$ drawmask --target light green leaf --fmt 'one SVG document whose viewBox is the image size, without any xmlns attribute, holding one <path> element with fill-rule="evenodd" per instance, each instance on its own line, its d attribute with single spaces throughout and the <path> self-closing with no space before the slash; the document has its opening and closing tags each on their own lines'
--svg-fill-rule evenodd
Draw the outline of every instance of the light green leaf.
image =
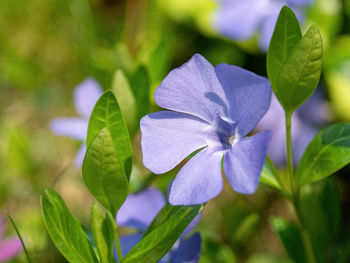
<svg viewBox="0 0 350 263">
<path fill-rule="evenodd" d="M 131 172 L 132 160 L 132 149 L 127 127 L 121 112 L 117 101 L 112 91 L 108 90 L 100 97 L 95 106 L 90 117 L 88 128 L 87 139 L 87 146 L 89 146 L 93 139 L 100 133 L 103 128 L 107 127 L 111 135 L 117 156 L 121 163 L 128 180 Z"/>
<path fill-rule="evenodd" d="M 307 263 L 306 253 L 303 246 L 302 237 L 300 231 L 297 226 L 286 220 L 278 217 L 272 219 L 270 223 L 272 227 L 278 234 L 280 238 L 282 243 L 291 259 L 296 263 Z"/>
<path fill-rule="evenodd" d="M 346 165 L 350 163 L 350 123 L 339 123 L 330 126 L 319 132 L 314 138 L 308 146 L 298 166 L 296 174 L 299 186 L 300 186 L 320 180 L 332 174 Z"/>
<path fill-rule="evenodd" d="M 84 182 L 87 187 L 94 197 L 115 217 L 118 210 L 124 202 L 128 194 L 128 182 L 123 169 L 118 158 L 117 153 L 112 138 L 108 129 L 104 128 L 95 138 L 90 144 L 87 149 L 83 164 L 82 171 Z"/>
<path fill-rule="evenodd" d="M 279 182 L 277 178 L 278 175 L 277 174 L 274 166 L 273 163 L 269 157 L 267 157 L 267 159 L 265 162 L 261 173 L 260 182 L 268 186 L 278 190 L 281 190 L 281 187 Z"/>
<path fill-rule="evenodd" d="M 161 211 L 160 213 L 163 213 L 161 220 L 163 223 L 147 234 L 143 238 L 123 259 L 120 263 L 129 263 L 133 262 L 144 263 L 156 263 L 168 252 L 186 228 L 199 212 L 202 208 L 202 206 L 173 206 L 171 210 L 169 206 L 165 207 L 166 213 Z M 163 217 L 167 213 L 168 217 Z"/>
<path fill-rule="evenodd" d="M 278 87 L 276 87 L 276 82 L 283 66 L 289 56 L 291 51 L 300 40 L 302 36 L 298 20 L 292 10 L 288 6 L 283 6 L 278 17 L 274 31 L 272 36 L 267 54 L 267 69 L 269 80 L 271 81 L 272 87 L 277 95 Z"/>
<path fill-rule="evenodd" d="M 41 204 L 43 217 L 47 230 L 56 246 L 62 254 L 69 262 L 82 263 L 98 262 L 91 246 L 86 236 L 79 223 L 70 213 L 63 200 L 57 193 L 52 190 L 45 190 L 45 193 L 41 197 Z"/>
<path fill-rule="evenodd" d="M 91 223 L 92 231 L 94 239 L 97 249 L 99 253 L 99 262 L 104 263 L 108 263 L 113 262 L 114 258 L 113 259 L 114 234 L 116 230 L 115 225 L 113 218 L 107 210 L 105 218 L 104 218 L 99 207 L 97 203 L 93 203 L 91 211 Z"/>
<path fill-rule="evenodd" d="M 138 127 L 138 123 L 136 123 L 137 113 L 137 107 L 134 95 L 132 91 L 128 80 L 123 71 L 119 69 L 114 73 L 112 86 L 112 90 L 117 98 L 122 112 L 130 131 L 132 132 Z"/>
</svg>

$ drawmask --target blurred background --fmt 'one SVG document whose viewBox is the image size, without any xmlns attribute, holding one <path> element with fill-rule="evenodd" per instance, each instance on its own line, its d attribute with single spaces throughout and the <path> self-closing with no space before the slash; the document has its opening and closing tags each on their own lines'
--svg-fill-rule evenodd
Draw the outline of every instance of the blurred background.
<svg viewBox="0 0 350 263">
<path fill-rule="evenodd" d="M 253 9 L 257 1 L 229 0 L 69 0 L 14 0 L 0 2 L 0 211 L 8 211 L 16 222 L 34 262 L 65 262 L 52 243 L 46 231 L 41 215 L 39 196 L 45 188 L 52 188 L 61 194 L 73 214 L 89 228 L 89 217 L 92 198 L 83 184 L 80 167 L 73 164 L 82 141 L 55 135 L 50 128 L 51 121 L 58 117 L 80 117 L 74 105 L 73 89 L 87 78 L 94 78 L 103 90 L 114 89 L 127 121 L 133 141 L 134 161 L 130 191 L 136 191 L 149 184 L 159 188 L 166 193 L 168 184 L 179 168 L 165 175 L 152 175 L 142 165 L 138 120 L 141 115 L 157 110 L 153 97 L 153 91 L 170 70 L 183 64 L 195 53 L 200 53 L 213 64 L 224 63 L 238 65 L 266 77 L 266 50 L 273 20 L 281 5 L 274 6 L 277 0 L 264 0 L 264 15 Z M 277 192 L 261 184 L 256 194 L 250 196 L 238 195 L 226 184 L 224 191 L 206 206 L 198 229 L 203 237 L 201 262 L 290 262 L 276 232 L 285 226 L 280 216 L 294 220 L 293 211 L 289 203 Z M 296 113 L 294 133 L 296 163 L 315 132 L 330 123 L 350 121 L 350 0 L 311 0 L 305 1 L 287 1 L 302 23 L 303 33 L 313 22 L 320 28 L 324 42 L 324 66 L 319 87 L 313 99 Z M 350 262 L 350 167 L 346 167 L 327 181 L 303 188 L 304 203 L 312 210 L 308 219 L 313 226 L 313 237 L 318 240 L 317 250 L 326 254 L 332 262 Z M 279 109 L 271 109 L 271 118 L 260 124 L 259 128 L 271 128 L 275 137 L 270 146 L 270 156 L 284 172 L 284 150 L 278 140 L 279 130 L 283 122 Z M 16 235 L 8 220 L 5 237 Z M 23 253 L 9 262 L 26 262 Z"/>
</svg>

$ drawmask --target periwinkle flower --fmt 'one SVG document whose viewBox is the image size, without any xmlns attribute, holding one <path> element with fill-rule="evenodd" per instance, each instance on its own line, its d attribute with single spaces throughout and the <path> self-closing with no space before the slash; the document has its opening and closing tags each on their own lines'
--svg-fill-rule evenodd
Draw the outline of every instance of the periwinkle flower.
<svg viewBox="0 0 350 263">
<path fill-rule="evenodd" d="M 169 110 L 152 113 L 143 117 L 140 124 L 142 135 L 141 141 L 144 165 L 154 173 L 159 174 L 169 171 L 179 164 L 182 160 L 195 151 L 201 150 L 182 167 L 174 180 L 170 190 L 169 201 L 172 205 L 185 205 L 200 204 L 208 201 L 219 194 L 223 187 L 223 180 L 221 174 L 221 164 L 222 158 L 227 179 L 235 191 L 245 194 L 254 193 L 257 187 L 262 167 L 266 157 L 266 151 L 270 136 L 270 131 L 264 131 L 249 137 L 245 137 L 255 126 L 268 109 L 271 95 L 271 88 L 268 80 L 236 66 L 220 64 L 214 68 L 207 60 L 200 55 L 196 54 L 184 65 L 170 72 L 155 91 L 155 100 L 158 105 Z"/>
<path fill-rule="evenodd" d="M 123 255 L 125 255 L 141 240 L 142 235 L 158 213 L 166 203 L 164 196 L 159 190 L 150 187 L 136 194 L 130 194 L 118 212 L 117 217 L 117 225 L 128 227 L 138 230 L 138 233 L 121 236 L 120 241 Z M 195 263 L 199 261 L 201 246 L 201 238 L 199 233 L 194 234 L 188 238 L 188 235 L 199 222 L 200 216 L 199 214 L 190 224 L 173 247 L 159 262 L 162 263 L 168 262 L 173 263 Z M 116 252 L 115 257 L 117 258 Z"/>
<path fill-rule="evenodd" d="M 296 14 L 299 20 L 302 21 L 304 16 L 304 9 L 311 4 L 314 0 L 218 0 L 219 4 L 219 7 L 214 17 L 214 27 L 218 32 L 227 37 L 238 41 L 251 39 L 258 31 L 260 36 L 259 41 L 259 46 L 263 51 L 267 51 L 272 34 L 281 8 L 286 5 L 292 9 Z"/>
<path fill-rule="evenodd" d="M 81 141 L 85 141 L 87 134 L 88 124 L 90 115 L 93 109 L 95 104 L 103 92 L 99 84 L 92 78 L 89 78 L 85 80 L 74 89 L 74 101 L 75 107 L 77 111 L 80 115 L 80 117 L 56 118 L 51 121 L 50 126 L 51 129 L 54 134 L 62 136 L 67 136 Z M 86 150 L 86 146 L 84 142 L 79 149 L 74 161 L 74 166 L 79 169 L 82 165 L 82 164 Z"/>
<path fill-rule="evenodd" d="M 5 228 L 4 220 L 0 216 L 0 262 L 4 262 L 11 259 L 16 257 L 23 250 L 22 245 L 19 239 L 20 238 L 14 237 L 6 239 L 3 239 Z"/>
<path fill-rule="evenodd" d="M 294 164 L 297 164 L 300 160 L 307 146 L 312 139 L 321 127 L 327 123 L 331 115 L 330 110 L 325 100 L 323 99 L 321 91 L 318 88 L 304 104 L 293 113 L 292 118 L 292 147 Z M 269 129 L 272 133 L 271 141 L 267 151 L 272 160 L 276 165 L 281 166 L 286 163 L 286 142 L 285 119 L 284 111 L 282 107 L 275 96 L 274 94 L 271 99 L 270 107 L 266 114 L 256 126 L 257 129 Z"/>
</svg>

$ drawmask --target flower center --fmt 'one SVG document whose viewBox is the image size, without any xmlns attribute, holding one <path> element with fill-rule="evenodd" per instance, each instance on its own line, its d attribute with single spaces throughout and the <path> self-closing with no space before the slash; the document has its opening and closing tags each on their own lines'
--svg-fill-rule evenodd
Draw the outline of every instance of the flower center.
<svg viewBox="0 0 350 263">
<path fill-rule="evenodd" d="M 218 115 L 217 116 L 214 121 L 214 127 L 218 138 L 222 145 L 224 149 L 227 149 L 231 147 L 237 137 L 235 133 L 237 125 L 237 122 L 224 118 Z"/>
</svg>

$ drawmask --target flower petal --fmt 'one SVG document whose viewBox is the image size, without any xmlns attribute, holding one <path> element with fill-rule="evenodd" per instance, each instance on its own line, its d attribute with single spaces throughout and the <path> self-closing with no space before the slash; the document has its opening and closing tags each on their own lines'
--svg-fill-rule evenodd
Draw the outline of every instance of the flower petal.
<svg viewBox="0 0 350 263">
<path fill-rule="evenodd" d="M 120 237 L 120 241 L 123 257 L 142 239 L 142 234 L 131 234 L 129 235 L 122 236 Z M 115 246 L 114 248 L 114 257 L 119 263 L 118 257 Z"/>
<path fill-rule="evenodd" d="M 205 203 L 219 194 L 223 187 L 223 182 L 221 174 L 221 166 L 222 152 L 213 152 L 211 148 L 205 148 L 194 156 L 192 159 L 187 162 L 177 175 L 172 184 L 169 197 L 169 202 L 173 205 L 192 205 Z"/>
<path fill-rule="evenodd" d="M 223 2 L 220 9 L 215 15 L 214 25 L 215 29 L 225 36 L 237 40 L 243 40 L 251 38 L 257 30 L 261 21 L 264 17 L 268 11 L 268 6 L 265 1 L 257 0 L 247 0 L 243 1 L 227 1 Z"/>
<path fill-rule="evenodd" d="M 217 113 L 221 116 L 227 116 L 227 103 L 225 100 L 224 94 L 213 67 L 205 58 L 198 54 L 195 54 L 189 61 L 180 67 L 171 71 L 156 90 L 154 95 L 156 103 L 161 107 L 180 112 L 192 114 L 209 122 L 212 122 Z"/>
<path fill-rule="evenodd" d="M 17 256 L 23 249 L 22 245 L 20 241 L 17 237 L 13 237 L 15 238 L 11 238 L 5 241 L 2 241 L 0 245 L 0 262 L 11 259 Z"/>
<path fill-rule="evenodd" d="M 162 193 L 158 190 L 151 187 L 136 194 L 130 194 L 118 212 L 117 217 L 117 225 L 124 226 L 133 227 L 138 230 L 145 231 L 149 225 L 150 225 L 154 218 L 165 204 L 166 202 L 164 197 Z"/>
<path fill-rule="evenodd" d="M 87 119 L 89 118 L 95 104 L 103 92 L 100 86 L 94 79 L 90 78 L 89 78 L 85 80 L 75 88 L 74 93 L 74 101 L 77 112 Z"/>
<path fill-rule="evenodd" d="M 186 228 L 182 234 L 181 235 L 179 239 L 182 240 L 186 238 L 198 224 L 200 222 L 202 214 L 202 212 L 200 212 L 192 221 Z"/>
<path fill-rule="evenodd" d="M 169 111 L 162 111 L 160 112 L 152 113 L 142 118 L 140 124 L 142 136 L 141 141 L 143 156 L 143 163 L 148 169 L 157 174 L 164 173 L 172 169 L 182 161 L 186 157 L 193 152 L 198 149 L 207 145 L 202 135 L 203 130 L 209 126 L 208 124 L 196 117 L 190 115 Z"/>
<path fill-rule="evenodd" d="M 84 144 L 82 144 L 79 149 L 77 153 L 76 154 L 73 164 L 76 169 L 78 169 L 82 167 L 83 161 L 85 156 L 86 150 L 86 145 Z"/>
<path fill-rule="evenodd" d="M 266 151 L 271 135 L 270 131 L 263 131 L 255 135 L 239 140 L 225 153 L 224 160 L 224 168 L 226 177 L 233 188 L 236 191 L 243 194 L 251 194 L 255 192 L 258 184 L 261 172 L 266 156 Z"/>
<path fill-rule="evenodd" d="M 229 110 L 231 119 L 238 122 L 237 127 L 237 131 L 240 137 L 243 137 L 248 134 L 265 114 L 269 107 L 271 95 L 271 86 L 269 81 L 265 78 L 257 75 L 247 70 L 235 66 L 224 64 L 220 64 L 216 66 L 215 70 L 219 80 L 225 92 L 227 99 L 229 102 Z"/>
<path fill-rule="evenodd" d="M 85 140 L 87 132 L 88 126 L 88 121 L 80 118 L 55 118 L 57 119 L 53 119 L 50 123 L 50 128 L 52 132 L 56 135 L 62 136 L 66 136 L 79 140 Z"/>
<path fill-rule="evenodd" d="M 186 240 L 180 243 L 179 247 L 178 247 L 172 255 L 171 258 L 170 262 L 173 263 L 195 263 L 199 261 L 201 250 L 201 237 L 199 233 L 196 233 Z"/>
</svg>

